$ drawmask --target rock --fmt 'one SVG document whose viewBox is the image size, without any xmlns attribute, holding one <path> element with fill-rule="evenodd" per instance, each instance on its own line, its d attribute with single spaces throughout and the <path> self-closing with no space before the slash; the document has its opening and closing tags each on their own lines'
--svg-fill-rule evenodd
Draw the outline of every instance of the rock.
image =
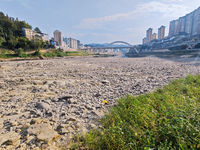
<svg viewBox="0 0 200 150">
<path fill-rule="evenodd" d="M 94 95 L 96 97 L 100 97 L 101 95 L 101 93 L 99 92 Z"/>
<path fill-rule="evenodd" d="M 14 133 L 7 141 L 8 146 L 9 145 L 18 146 L 20 143 L 20 137 L 22 136 L 17 133 Z"/>
<path fill-rule="evenodd" d="M 36 124 L 29 126 L 29 128 L 27 129 L 27 133 L 30 135 L 36 135 L 43 131 L 44 130 L 49 129 L 50 128 L 49 124 Z"/>
<path fill-rule="evenodd" d="M 52 102 L 57 102 L 59 99 L 56 97 L 55 96 L 52 100 Z"/>
<path fill-rule="evenodd" d="M 6 133 L 6 130 L 4 128 L 0 128 L 0 134 L 2 134 Z"/>
<path fill-rule="evenodd" d="M 24 97 L 22 96 L 15 96 L 17 97 L 12 97 L 12 98 L 7 101 L 9 102 L 14 102 L 22 99 Z"/>
<path fill-rule="evenodd" d="M 66 96 L 63 96 L 58 99 L 62 99 L 67 100 L 73 97 L 69 95 Z"/>
<path fill-rule="evenodd" d="M 71 99 L 69 99 L 68 102 L 70 104 L 77 104 L 77 100 Z"/>
<path fill-rule="evenodd" d="M 110 85 L 110 82 L 107 80 L 103 80 L 101 81 L 103 84 Z"/>
<path fill-rule="evenodd" d="M 31 126 L 33 124 L 39 124 L 43 121 L 42 120 L 41 118 L 33 118 L 30 122 Z"/>
<path fill-rule="evenodd" d="M 73 116 L 69 116 L 67 121 L 77 121 L 77 119 Z"/>
<path fill-rule="evenodd" d="M 59 150 L 59 148 L 53 145 L 45 144 L 43 144 L 42 147 L 42 149 L 49 150 Z"/>
<path fill-rule="evenodd" d="M 9 132 L 5 134 L 0 135 L 0 145 L 2 145 L 2 144 L 10 139 L 11 139 L 10 143 L 12 144 L 19 140 L 21 136 L 17 133 L 14 132 L 14 131 L 10 131 L 12 132 Z"/>
<path fill-rule="evenodd" d="M 46 103 L 42 102 L 37 102 L 36 105 L 37 108 L 40 109 L 46 109 L 44 110 L 50 109 L 50 105 Z"/>
<path fill-rule="evenodd" d="M 98 116 L 99 117 L 103 117 L 104 115 L 104 114 L 96 110 L 94 110 L 90 113 L 94 113 L 93 114 Z"/>
<path fill-rule="evenodd" d="M 55 131 L 51 129 L 47 129 L 49 128 L 46 129 L 41 131 L 42 132 L 38 134 L 37 137 L 37 141 L 46 141 L 44 142 L 49 143 L 53 141 L 51 140 L 56 140 L 59 136 L 59 134 Z"/>
</svg>

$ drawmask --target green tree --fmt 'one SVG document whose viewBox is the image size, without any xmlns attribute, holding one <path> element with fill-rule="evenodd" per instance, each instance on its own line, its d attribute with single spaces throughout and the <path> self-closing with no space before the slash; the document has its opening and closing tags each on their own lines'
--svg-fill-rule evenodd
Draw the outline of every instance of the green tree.
<svg viewBox="0 0 200 150">
<path fill-rule="evenodd" d="M 25 50 L 29 49 L 30 47 L 31 42 L 28 38 L 24 37 L 19 37 L 18 40 L 18 44 L 17 42 L 16 48 L 23 48 Z"/>
<path fill-rule="evenodd" d="M 35 50 L 39 50 L 41 48 L 42 44 L 42 40 L 37 39 L 33 39 L 35 40 L 32 40 L 32 43 Z"/>
<path fill-rule="evenodd" d="M 0 37 L 3 37 L 4 33 L 3 34 L 3 29 L 0 25 Z"/>
<path fill-rule="evenodd" d="M 8 44 L 8 48 L 13 49 L 14 49 L 18 42 L 18 39 L 13 36 L 11 36 L 8 41 L 7 44 Z"/>
<path fill-rule="evenodd" d="M 42 33 L 40 29 L 37 27 L 34 29 L 34 32 L 41 34 Z"/>
<path fill-rule="evenodd" d="M 4 41 L 4 40 L 1 36 L 0 38 L 0 47 L 1 47 Z"/>
<path fill-rule="evenodd" d="M 21 48 L 19 48 L 15 50 L 15 54 L 16 53 L 18 57 L 21 57 L 23 53 L 24 50 Z"/>
</svg>

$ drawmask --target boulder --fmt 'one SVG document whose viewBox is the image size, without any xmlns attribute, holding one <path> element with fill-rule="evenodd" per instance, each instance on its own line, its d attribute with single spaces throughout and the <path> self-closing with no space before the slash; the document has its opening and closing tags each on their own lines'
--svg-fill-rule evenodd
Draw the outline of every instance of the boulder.
<svg viewBox="0 0 200 150">
<path fill-rule="evenodd" d="M 30 126 L 29 127 L 27 130 L 28 134 L 31 135 L 36 135 L 42 132 L 43 130 L 50 129 L 50 128 L 49 124 L 34 124 Z"/>
<path fill-rule="evenodd" d="M 46 129 L 42 131 L 40 131 L 42 132 L 37 135 L 37 139 L 35 140 L 40 141 L 46 141 L 44 142 L 49 143 L 53 141 L 54 140 L 55 140 L 59 138 L 59 134 L 55 131 L 52 129 L 48 129 L 50 128 Z"/>
<path fill-rule="evenodd" d="M 50 109 L 50 105 L 46 103 L 42 102 L 37 102 L 36 105 L 37 108 L 40 109 L 46 109 L 44 110 Z"/>
</svg>

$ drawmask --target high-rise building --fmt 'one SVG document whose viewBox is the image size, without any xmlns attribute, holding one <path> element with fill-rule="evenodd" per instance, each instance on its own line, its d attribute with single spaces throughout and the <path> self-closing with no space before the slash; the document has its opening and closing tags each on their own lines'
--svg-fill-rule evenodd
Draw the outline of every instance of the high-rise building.
<svg viewBox="0 0 200 150">
<path fill-rule="evenodd" d="M 161 26 L 158 30 L 158 40 L 160 40 L 164 39 L 165 35 L 165 26 Z"/>
<path fill-rule="evenodd" d="M 146 44 L 146 38 L 143 38 L 143 44 Z"/>
<path fill-rule="evenodd" d="M 175 20 L 175 26 L 174 31 L 174 35 L 177 35 L 179 31 L 178 28 L 178 20 Z"/>
<path fill-rule="evenodd" d="M 169 37 L 170 37 L 174 36 L 175 24 L 175 20 L 174 20 L 170 22 L 169 29 Z"/>
<path fill-rule="evenodd" d="M 196 35 L 200 34 L 200 7 L 194 11 L 193 27 L 192 31 L 192 35 Z"/>
<path fill-rule="evenodd" d="M 157 39 L 157 35 L 158 34 L 154 33 L 152 35 L 152 40 Z"/>
<path fill-rule="evenodd" d="M 190 35 L 192 35 L 193 24 L 194 16 L 194 12 L 190 12 L 192 13 L 186 15 L 185 29 L 185 32 L 189 34 Z"/>
<path fill-rule="evenodd" d="M 58 46 L 62 46 L 63 44 L 62 45 L 63 39 L 62 38 L 62 34 L 59 30 L 55 30 L 54 33 L 54 41 L 56 41 L 58 45 Z"/>
<path fill-rule="evenodd" d="M 185 15 L 184 17 L 180 17 L 178 20 L 178 33 L 181 32 L 185 32 Z"/>
<path fill-rule="evenodd" d="M 152 39 L 152 33 L 153 29 L 151 28 L 150 27 L 147 31 L 146 36 L 146 42 L 150 43 Z"/>
</svg>

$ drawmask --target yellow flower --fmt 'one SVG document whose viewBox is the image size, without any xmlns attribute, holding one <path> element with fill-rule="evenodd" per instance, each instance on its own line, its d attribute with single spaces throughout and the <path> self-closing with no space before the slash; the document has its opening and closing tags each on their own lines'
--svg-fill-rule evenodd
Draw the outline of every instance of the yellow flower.
<svg viewBox="0 0 200 150">
<path fill-rule="evenodd" d="M 135 136 L 137 136 L 137 133 L 135 133 Z"/>
<path fill-rule="evenodd" d="M 102 103 L 108 104 L 106 103 L 108 103 L 105 99 Z"/>
</svg>

